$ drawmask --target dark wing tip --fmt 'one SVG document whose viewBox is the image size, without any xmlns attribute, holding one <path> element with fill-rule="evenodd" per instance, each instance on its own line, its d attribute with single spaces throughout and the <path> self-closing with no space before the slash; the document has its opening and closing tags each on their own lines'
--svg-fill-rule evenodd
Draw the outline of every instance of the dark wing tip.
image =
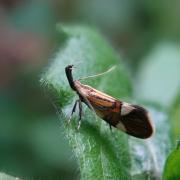
<svg viewBox="0 0 180 180">
<path fill-rule="evenodd" d="M 135 137 L 144 139 L 148 138 L 153 134 L 154 130 L 153 126 L 150 119 L 148 111 L 142 107 L 141 107 L 137 105 L 128 105 L 132 107 L 132 110 L 128 113 L 126 115 L 122 115 L 121 117 L 121 121 L 124 126 L 126 130 L 126 133 L 130 135 L 135 136 Z"/>
</svg>

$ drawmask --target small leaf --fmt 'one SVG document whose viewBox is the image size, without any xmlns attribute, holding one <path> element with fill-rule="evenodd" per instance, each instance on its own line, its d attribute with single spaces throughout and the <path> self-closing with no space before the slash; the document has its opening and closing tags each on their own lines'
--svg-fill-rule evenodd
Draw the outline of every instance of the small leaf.
<svg viewBox="0 0 180 180">
<path fill-rule="evenodd" d="M 179 180 L 180 178 L 180 142 L 178 142 L 177 145 L 176 149 L 171 153 L 167 159 L 165 168 L 164 169 L 163 180 Z"/>
<path fill-rule="evenodd" d="M 76 79 L 80 77 L 96 74 L 102 72 L 115 65 L 118 67 L 113 71 L 103 76 L 84 81 L 82 81 L 100 90 L 119 98 L 128 98 L 131 93 L 131 84 L 127 74 L 122 64 L 119 60 L 119 57 L 95 29 L 91 29 L 87 27 L 77 26 L 57 26 L 62 40 L 64 38 L 61 48 L 42 77 L 41 81 L 46 87 L 52 91 L 52 94 L 56 95 L 56 106 L 61 107 L 60 121 L 63 127 L 65 136 L 69 142 L 76 157 L 79 164 L 81 176 L 82 179 L 131 179 L 129 170 L 130 168 L 130 158 L 128 148 L 128 144 L 127 135 L 115 129 L 111 132 L 108 125 L 100 119 L 96 120 L 97 119 L 93 112 L 92 112 L 84 106 L 84 114 L 81 127 L 79 131 L 76 130 L 77 126 L 77 116 L 73 117 L 71 124 L 67 125 L 67 120 L 71 111 L 75 97 L 77 97 L 68 84 L 64 69 L 68 64 L 73 64 L 77 67 L 74 71 L 74 76 Z"/>
</svg>

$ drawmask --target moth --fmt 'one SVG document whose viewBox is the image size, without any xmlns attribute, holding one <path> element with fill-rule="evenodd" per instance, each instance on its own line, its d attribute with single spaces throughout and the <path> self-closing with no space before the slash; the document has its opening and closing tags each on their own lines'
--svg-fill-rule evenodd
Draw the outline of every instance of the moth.
<svg viewBox="0 0 180 180">
<path fill-rule="evenodd" d="M 148 111 L 144 108 L 138 105 L 135 105 L 124 102 L 116 99 L 102 92 L 97 90 L 94 88 L 87 85 L 82 84 L 79 80 L 74 80 L 72 74 L 73 65 L 69 65 L 65 68 L 65 72 L 70 86 L 77 94 L 79 98 L 80 99 L 76 100 L 71 113 L 69 120 L 69 123 L 73 114 L 76 110 L 77 104 L 79 107 L 79 118 L 78 129 L 80 128 L 82 116 L 82 103 L 84 103 L 102 119 L 107 122 L 110 126 L 111 129 L 112 125 L 114 127 L 121 130 L 126 133 L 130 135 L 135 137 L 144 139 L 148 138 L 152 135 L 154 130 L 149 115 Z"/>
</svg>

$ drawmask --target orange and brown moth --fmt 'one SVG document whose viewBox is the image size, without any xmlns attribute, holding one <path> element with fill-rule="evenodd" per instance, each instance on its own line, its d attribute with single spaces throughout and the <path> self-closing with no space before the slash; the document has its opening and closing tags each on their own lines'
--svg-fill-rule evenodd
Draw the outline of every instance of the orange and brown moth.
<svg viewBox="0 0 180 180">
<path fill-rule="evenodd" d="M 66 74 L 70 87 L 76 92 L 79 97 L 79 98 L 75 103 L 73 108 L 71 114 L 69 122 L 71 118 L 76 109 L 77 105 L 79 106 L 79 123 L 78 128 L 80 127 L 82 114 L 82 102 L 84 103 L 92 110 L 101 118 L 106 121 L 109 125 L 117 128 L 132 136 L 143 139 L 147 138 L 151 136 L 153 132 L 153 127 L 147 110 L 140 106 L 127 103 L 116 99 L 87 85 L 81 84 L 79 80 L 74 80 L 72 74 L 73 65 L 68 65 L 65 69 Z"/>
</svg>

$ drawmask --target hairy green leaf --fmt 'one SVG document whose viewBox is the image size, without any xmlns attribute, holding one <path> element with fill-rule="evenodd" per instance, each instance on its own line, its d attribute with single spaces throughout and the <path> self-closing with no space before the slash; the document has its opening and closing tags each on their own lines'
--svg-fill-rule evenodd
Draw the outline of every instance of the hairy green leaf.
<svg viewBox="0 0 180 180">
<path fill-rule="evenodd" d="M 74 116 L 72 122 L 68 126 L 67 121 L 73 106 L 74 102 L 77 97 L 68 84 L 64 69 L 68 64 L 73 64 L 77 67 L 74 71 L 74 75 L 75 79 L 85 76 L 96 74 L 102 72 L 115 65 L 118 67 L 113 71 L 103 76 L 83 81 L 84 84 L 90 85 L 102 91 L 122 100 L 127 100 L 131 95 L 131 83 L 125 70 L 123 65 L 118 56 L 113 50 L 95 29 L 91 29 L 87 27 L 77 26 L 58 26 L 60 37 L 63 41 L 60 49 L 42 77 L 41 81 L 51 92 L 56 98 L 51 100 L 58 110 L 59 106 L 61 112 L 59 118 L 60 121 L 64 130 L 63 132 L 72 148 L 78 162 L 82 179 L 126 179 L 137 178 L 145 179 L 149 178 L 160 179 L 165 160 L 171 146 L 170 131 L 167 114 L 158 110 L 153 106 L 147 106 L 152 114 L 156 128 L 156 133 L 151 139 L 145 140 L 141 140 L 128 136 L 117 129 L 109 130 L 108 124 L 95 116 L 94 113 L 84 106 L 84 114 L 81 127 L 79 131 L 76 130 L 78 116 Z"/>
<path fill-rule="evenodd" d="M 77 78 L 102 72 L 115 65 L 118 67 L 113 71 L 103 76 L 84 81 L 83 82 L 118 98 L 128 98 L 131 93 L 131 85 L 128 76 L 121 63 L 118 56 L 102 37 L 99 34 L 95 29 L 91 29 L 87 27 L 71 26 L 58 26 L 58 30 L 63 38 L 64 40 L 60 50 L 55 56 L 54 60 L 50 64 L 47 70 L 42 77 L 41 81 L 51 90 L 53 94 L 56 94 L 56 99 L 52 101 L 55 102 L 57 107 L 61 107 L 62 112 L 59 119 L 64 129 L 64 134 L 72 148 L 78 162 L 82 179 L 129 179 L 131 178 L 129 170 L 130 168 L 130 158 L 128 148 L 128 144 L 127 135 L 115 129 L 111 132 L 108 125 L 103 121 L 96 117 L 89 109 L 84 106 L 84 114 L 81 127 L 79 131 L 77 131 L 77 116 L 73 117 L 71 124 L 67 125 L 67 120 L 71 112 L 74 101 L 77 97 L 68 84 L 64 69 L 68 64 L 73 64 L 77 67 L 74 71 L 74 77 Z"/>
</svg>

